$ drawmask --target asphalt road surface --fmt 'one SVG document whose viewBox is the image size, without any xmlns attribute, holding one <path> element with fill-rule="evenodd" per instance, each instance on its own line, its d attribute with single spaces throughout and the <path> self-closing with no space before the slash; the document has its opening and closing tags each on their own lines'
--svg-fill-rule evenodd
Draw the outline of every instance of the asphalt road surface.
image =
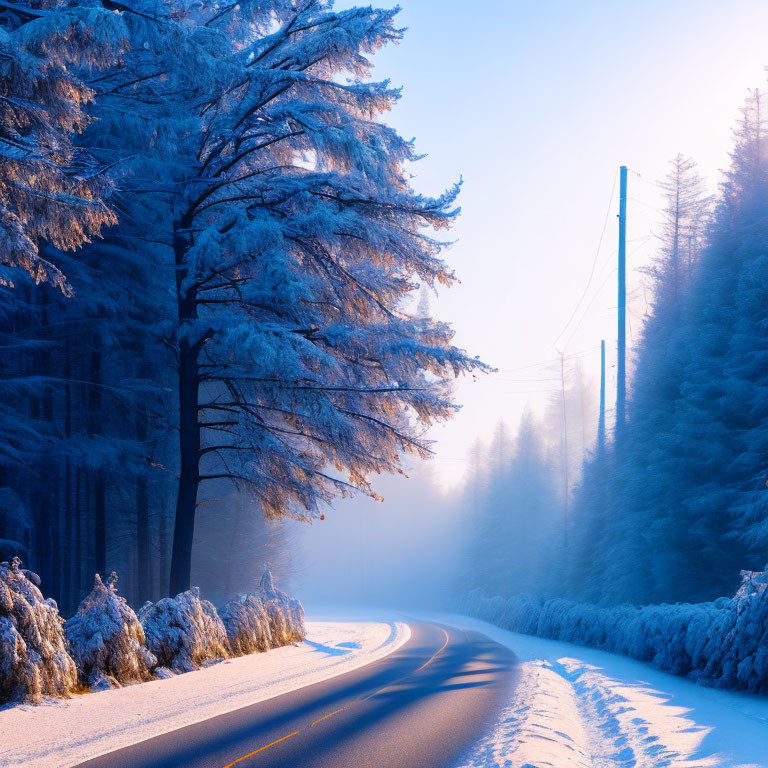
<svg viewBox="0 0 768 768">
<path fill-rule="evenodd" d="M 279 768 L 452 768 L 490 728 L 503 707 L 517 675 L 518 661 L 511 651 L 480 634 L 429 623 L 411 622 L 411 638 L 394 654 L 350 672 L 135 744 L 80 764 L 89 768 Z"/>
</svg>

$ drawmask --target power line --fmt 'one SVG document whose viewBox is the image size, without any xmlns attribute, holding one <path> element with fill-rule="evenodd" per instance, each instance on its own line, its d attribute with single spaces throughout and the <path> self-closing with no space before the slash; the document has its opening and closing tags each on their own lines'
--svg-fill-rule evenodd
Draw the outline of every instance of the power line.
<svg viewBox="0 0 768 768">
<path fill-rule="evenodd" d="M 540 367 L 560 362 L 560 357 L 558 357 L 536 363 L 529 364 L 509 369 L 501 369 L 500 373 L 512 373 L 523 370 Z M 565 356 L 566 360 L 574 359 L 594 352 L 594 351 L 600 347 L 593 346 Z M 486 379 L 478 379 L 479 382 Z"/>
<path fill-rule="evenodd" d="M 550 381 L 559 381 L 559 378 L 555 377 L 537 378 L 509 378 L 503 377 L 495 376 L 490 379 L 486 380 L 513 382 L 534 383 Z"/>
<path fill-rule="evenodd" d="M 644 206 L 660 214 L 664 215 L 664 211 L 639 199 L 634 197 L 630 197 L 629 199 L 634 202 Z"/>
<path fill-rule="evenodd" d="M 618 271 L 616 267 L 607 274 L 582 314 L 581 318 L 572 331 L 566 343 L 566 347 L 572 340 L 588 313 L 595 300 L 605 286 L 608 280 Z M 629 253 L 629 258 L 645 247 L 654 236 L 649 235 L 639 238 L 635 238 L 634 241 L 640 241 L 640 244 Z M 604 266 L 614 257 L 617 251 L 613 250 L 610 255 L 603 265 Z M 636 288 L 628 295 L 633 296 L 638 289 Z M 611 309 L 618 309 L 618 307 L 612 306 Z"/>
<path fill-rule="evenodd" d="M 583 292 L 572 313 L 565 325 L 551 346 L 555 347 L 570 325 L 579 309 L 586 296 L 592 281 L 606 229 L 613 201 L 616 183 L 616 174 L 614 174 L 611 192 L 603 224 L 588 280 Z"/>
</svg>

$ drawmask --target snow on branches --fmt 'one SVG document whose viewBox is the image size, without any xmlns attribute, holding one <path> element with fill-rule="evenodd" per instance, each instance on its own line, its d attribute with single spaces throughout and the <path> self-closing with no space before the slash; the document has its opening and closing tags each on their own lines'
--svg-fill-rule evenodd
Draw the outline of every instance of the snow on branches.
<svg viewBox="0 0 768 768">
<path fill-rule="evenodd" d="M 75 663 L 67 650 L 62 621 L 56 603 L 51 599 L 45 600 L 37 587 L 24 576 L 18 558 L 0 564 L 0 701 L 39 701 L 45 696 L 67 697 L 77 685 L 77 674 Z"/>
<path fill-rule="evenodd" d="M 527 634 L 594 647 L 645 661 L 667 672 L 689 678 L 699 683 L 716 687 L 739 689 L 762 694 L 768 693 L 768 595 L 766 574 L 744 571 L 742 585 L 734 598 L 721 598 L 713 602 L 688 604 L 624 605 L 604 607 L 561 599 L 544 600 L 533 595 L 519 595 L 509 598 L 484 596 L 478 589 L 468 594 L 462 607 L 468 614 L 494 623 L 503 628 Z"/>
<path fill-rule="evenodd" d="M 166 598 L 155 604 L 147 603 L 138 613 L 145 631 L 148 648 L 156 655 L 159 663 L 175 672 L 185 672 L 219 659 L 263 651 L 303 640 L 305 636 L 303 608 L 300 603 L 275 587 L 267 565 L 256 593 L 242 594 L 225 605 L 220 617 L 212 603 L 200 598 L 199 589 L 195 587 L 172 598 Z"/>
<path fill-rule="evenodd" d="M 190 672 L 208 662 L 227 658 L 227 635 L 224 625 L 219 617 L 213 604 L 201 598 L 197 586 L 172 598 L 164 598 L 154 604 L 148 603 L 140 609 L 139 616 L 145 633 L 147 646 L 160 665 L 174 672 Z"/>
<path fill-rule="evenodd" d="M 237 656 L 266 651 L 273 646 L 270 617 L 261 599 L 256 594 L 241 594 L 235 599 L 228 602 L 221 615 L 226 631 L 228 644 L 233 656 Z"/>
<path fill-rule="evenodd" d="M 230 649 L 233 655 L 240 655 L 282 646 L 305 639 L 304 612 L 301 603 L 276 588 L 269 567 L 265 564 L 264 570 L 257 592 L 248 594 L 242 594 L 225 606 L 222 617 L 227 633 Z"/>
<path fill-rule="evenodd" d="M 104 226 L 116 223 L 115 215 L 104 201 L 112 185 L 91 157 L 73 144 L 71 135 L 81 133 L 92 120 L 85 110 L 94 95 L 89 87 L 72 72 L 75 68 L 95 69 L 113 62 L 126 41 L 121 19 L 103 8 L 68 6 L 57 2 L 0 4 L 0 214 L 0 283 L 12 284 L 12 272 L 8 267 L 23 269 L 37 282 L 49 281 L 66 293 L 72 292 L 59 268 L 42 256 L 38 247 L 46 242 L 61 250 L 77 248 L 99 233 Z"/>
<path fill-rule="evenodd" d="M 272 638 L 271 643 L 274 648 L 291 642 L 303 640 L 306 634 L 304 623 L 304 611 L 300 602 L 275 587 L 270 568 L 266 563 L 264 569 L 257 593 L 260 597 L 264 604 L 269 618 Z"/>
<path fill-rule="evenodd" d="M 118 687 L 123 684 L 148 680 L 152 678 L 151 670 L 157 665 L 157 658 L 146 648 L 144 631 L 135 613 L 123 598 L 116 593 L 117 575 L 113 572 L 105 585 L 99 574 L 95 575 L 93 590 L 81 603 L 76 614 L 65 623 L 65 630 L 70 652 L 76 662 L 81 683 L 95 689 Z"/>
</svg>

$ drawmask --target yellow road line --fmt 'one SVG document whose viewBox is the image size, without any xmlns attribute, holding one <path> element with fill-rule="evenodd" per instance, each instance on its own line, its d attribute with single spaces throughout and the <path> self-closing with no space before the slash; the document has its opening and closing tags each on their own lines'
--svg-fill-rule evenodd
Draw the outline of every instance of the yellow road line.
<svg viewBox="0 0 768 768">
<path fill-rule="evenodd" d="M 413 672 L 409 673 L 402 677 L 397 679 L 378 690 L 364 697 L 360 701 L 366 701 L 382 692 L 383 690 L 397 685 L 412 675 L 424 669 L 438 657 L 446 647 L 449 641 L 449 634 L 441 627 L 446 639 L 441 648 L 426 662 Z"/>
<path fill-rule="evenodd" d="M 250 757 L 292 737 L 300 733 L 302 731 L 296 731 L 257 749 L 252 752 L 245 755 L 222 767 L 224 768 L 230 768 L 240 762 Z"/>
<path fill-rule="evenodd" d="M 441 631 L 445 634 L 445 641 L 439 650 L 434 653 L 430 659 L 413 672 L 387 685 L 375 692 L 357 701 L 361 702 L 366 701 L 387 688 L 396 685 L 406 679 L 411 675 L 421 671 L 431 664 L 443 651 L 448 644 L 450 639 L 446 630 L 441 627 Z M 240 762 L 249 758 L 286 740 L 302 732 L 303 731 L 295 731 L 287 735 L 255 750 L 245 755 L 222 767 L 223 768 L 230 768 Z M 311 724 L 310 728 L 339 713 L 347 709 L 349 705 L 341 708 L 327 714 L 316 720 Z"/>
<path fill-rule="evenodd" d="M 319 723 L 345 710 L 346 706 L 336 710 L 328 714 L 327 714 L 313 722 L 310 727 L 313 727 Z"/>
<path fill-rule="evenodd" d="M 422 670 L 428 666 L 440 655 L 447 645 L 449 641 L 449 636 L 445 629 L 441 628 L 441 632 L 442 630 L 445 636 L 445 641 L 442 647 L 424 664 L 414 672 L 418 672 Z"/>
</svg>

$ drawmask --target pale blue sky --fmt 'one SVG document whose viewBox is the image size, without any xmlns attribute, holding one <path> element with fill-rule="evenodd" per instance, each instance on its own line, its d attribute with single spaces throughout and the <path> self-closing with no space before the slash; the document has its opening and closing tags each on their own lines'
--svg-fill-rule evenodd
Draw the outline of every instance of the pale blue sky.
<svg viewBox="0 0 768 768">
<path fill-rule="evenodd" d="M 768 4 L 754 0 L 523 2 L 516 0 L 402 0 L 401 24 L 409 28 L 403 43 L 377 55 L 376 76 L 404 85 L 403 99 L 388 120 L 430 156 L 416 167 L 418 189 L 436 193 L 463 175 L 462 216 L 452 235 L 460 240 L 448 254 L 463 283 L 440 297 L 436 305 L 440 315 L 455 322 L 460 344 L 501 370 L 491 381 L 461 384 L 457 393 L 465 409 L 448 427 L 437 429 L 439 475 L 449 482 L 460 475 L 467 446 L 477 435 L 488 436 L 501 416 L 514 425 L 527 401 L 540 404 L 551 382 L 517 382 L 511 378 L 546 378 L 546 368 L 513 372 L 516 368 L 555 357 L 554 343 L 586 286 L 618 165 L 630 166 L 629 250 L 631 271 L 647 262 L 654 244 L 649 236 L 659 202 L 653 183 L 665 172 L 665 163 L 678 152 L 693 156 L 715 186 L 717 170 L 726 165 L 731 131 L 748 88 L 765 87 L 768 58 Z M 614 199 L 593 282 L 584 305 L 588 309 L 576 332 L 560 339 L 570 353 L 593 348 L 583 359 L 596 378 L 599 372 L 599 340 L 606 337 L 610 356 L 615 344 L 614 262 L 616 227 Z M 641 291 L 635 292 L 631 325 L 635 333 L 646 304 Z M 640 275 L 630 272 L 631 287 L 639 285 Z"/>
</svg>

